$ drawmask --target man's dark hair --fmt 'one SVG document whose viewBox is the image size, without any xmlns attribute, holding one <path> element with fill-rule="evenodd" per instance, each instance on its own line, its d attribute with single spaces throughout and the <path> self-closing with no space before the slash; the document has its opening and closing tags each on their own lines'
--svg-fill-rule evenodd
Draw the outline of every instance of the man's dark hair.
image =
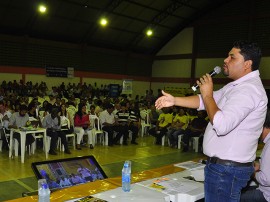
<svg viewBox="0 0 270 202">
<path fill-rule="evenodd" d="M 115 107 L 111 104 L 107 104 L 106 109 L 113 109 Z"/>
<path fill-rule="evenodd" d="M 52 107 L 51 113 L 58 113 L 59 112 L 59 108 L 57 107 Z"/>
<path fill-rule="evenodd" d="M 253 43 L 245 41 L 238 41 L 233 44 L 234 49 L 235 48 L 240 49 L 240 53 L 244 58 L 245 61 L 250 60 L 252 61 L 252 71 L 259 69 L 260 62 L 261 58 L 262 55 L 261 50 L 256 43 Z"/>
<path fill-rule="evenodd" d="M 264 124 L 265 129 L 266 128 L 270 128 L 270 110 L 268 107 L 266 117 Z"/>
<path fill-rule="evenodd" d="M 33 102 L 31 102 L 28 106 L 28 111 L 29 111 L 37 105 Z"/>
<path fill-rule="evenodd" d="M 24 111 L 22 110 L 28 111 L 28 107 L 26 105 L 22 104 L 21 106 L 20 104 L 19 110 L 22 111 Z"/>
</svg>

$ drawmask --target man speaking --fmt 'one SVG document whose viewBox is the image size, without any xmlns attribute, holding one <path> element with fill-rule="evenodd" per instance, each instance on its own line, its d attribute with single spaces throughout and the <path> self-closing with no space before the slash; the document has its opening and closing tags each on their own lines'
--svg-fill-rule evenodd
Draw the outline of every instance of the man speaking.
<svg viewBox="0 0 270 202">
<path fill-rule="evenodd" d="M 175 105 L 202 110 L 206 110 L 210 121 L 205 131 L 203 145 L 203 153 L 208 156 L 207 164 L 205 168 L 205 183 L 204 185 L 206 202 L 235 202 L 240 201 L 241 189 L 245 187 L 250 177 L 254 170 L 253 165 L 256 155 L 258 140 L 262 131 L 264 121 L 267 109 L 267 97 L 259 75 L 259 67 L 261 56 L 261 50 L 256 44 L 242 41 L 234 42 L 233 48 L 230 51 L 227 58 L 224 59 L 223 74 L 233 80 L 218 91 L 213 91 L 213 82 L 211 76 L 207 74 L 203 76 L 197 81 L 201 94 L 188 97 L 174 97 L 171 95 L 163 92 L 163 96 L 158 99 L 155 104 L 158 109 Z"/>
</svg>

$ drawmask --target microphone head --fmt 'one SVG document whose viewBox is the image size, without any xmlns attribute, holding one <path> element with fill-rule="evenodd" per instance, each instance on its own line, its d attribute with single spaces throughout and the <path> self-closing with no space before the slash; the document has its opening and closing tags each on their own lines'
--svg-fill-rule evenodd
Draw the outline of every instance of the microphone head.
<svg viewBox="0 0 270 202">
<path fill-rule="evenodd" d="M 217 74 L 219 74 L 221 71 L 221 67 L 217 66 L 214 68 L 214 72 Z"/>
</svg>

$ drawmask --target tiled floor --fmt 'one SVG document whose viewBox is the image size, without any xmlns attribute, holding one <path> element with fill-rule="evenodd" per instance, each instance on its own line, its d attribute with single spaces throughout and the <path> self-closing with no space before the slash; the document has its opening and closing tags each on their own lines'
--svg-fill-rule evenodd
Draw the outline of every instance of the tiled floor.
<svg viewBox="0 0 270 202">
<path fill-rule="evenodd" d="M 81 151 L 77 150 L 73 150 L 71 155 L 60 153 L 56 156 L 49 155 L 49 160 L 72 157 L 77 156 L 94 155 L 104 170 L 108 177 L 120 176 L 123 162 L 128 159 L 132 161 L 132 172 L 136 172 L 153 168 L 161 167 L 161 166 L 189 160 L 191 159 L 203 157 L 203 155 L 192 151 L 184 153 L 177 149 L 173 149 L 167 146 L 163 147 L 159 146 L 153 144 L 153 137 L 147 136 L 142 138 L 138 138 L 139 145 L 119 146 L 110 147 L 106 146 L 98 145 L 97 144 L 93 150 L 91 150 L 85 146 Z M 0 201 L 4 201 L 10 199 L 18 198 L 22 196 L 22 192 L 30 192 L 37 189 L 37 181 L 31 168 L 31 163 L 37 161 L 41 161 L 45 160 L 45 156 L 42 150 L 40 149 L 35 154 L 30 156 L 27 153 L 24 165 L 20 162 L 20 158 L 16 157 L 12 159 L 8 157 L 8 151 L 3 150 L 0 154 Z"/>
</svg>

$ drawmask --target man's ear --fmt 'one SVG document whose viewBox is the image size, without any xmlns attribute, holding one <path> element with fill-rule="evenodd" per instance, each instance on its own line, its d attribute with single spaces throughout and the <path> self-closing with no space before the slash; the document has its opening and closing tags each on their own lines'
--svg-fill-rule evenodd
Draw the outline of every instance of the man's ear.
<svg viewBox="0 0 270 202">
<path fill-rule="evenodd" d="M 246 60 L 244 63 L 245 67 L 244 65 L 245 70 L 251 70 L 252 72 L 252 62 L 253 64 L 252 60 Z"/>
</svg>

